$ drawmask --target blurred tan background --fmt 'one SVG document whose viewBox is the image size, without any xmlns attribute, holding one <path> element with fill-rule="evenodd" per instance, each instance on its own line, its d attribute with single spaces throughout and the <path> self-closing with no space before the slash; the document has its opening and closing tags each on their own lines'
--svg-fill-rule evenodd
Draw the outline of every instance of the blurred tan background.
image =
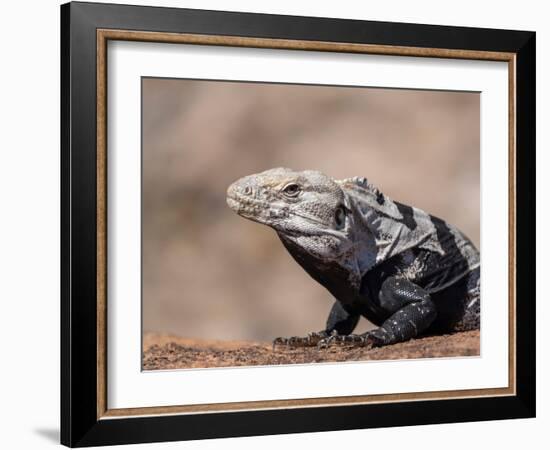
<svg viewBox="0 0 550 450">
<path fill-rule="evenodd" d="M 479 241 L 479 94 L 466 93 L 286 85 L 145 78 L 143 82 L 143 269 L 143 330 L 203 339 L 270 340 L 277 336 L 301 335 L 322 329 L 333 301 L 329 293 L 309 277 L 286 252 L 273 230 L 239 217 L 225 205 L 226 186 L 242 176 L 280 166 L 298 169 L 316 169 L 336 178 L 364 176 L 393 199 L 422 208 L 458 226 L 478 245 Z M 358 332 L 370 326 L 363 318 Z"/>
</svg>

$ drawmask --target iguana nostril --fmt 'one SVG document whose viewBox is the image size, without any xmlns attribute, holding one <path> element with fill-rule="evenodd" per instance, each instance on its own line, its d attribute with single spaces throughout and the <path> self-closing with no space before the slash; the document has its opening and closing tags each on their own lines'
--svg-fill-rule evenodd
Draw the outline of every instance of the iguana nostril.
<svg viewBox="0 0 550 450">
<path fill-rule="evenodd" d="M 246 186 L 243 190 L 243 193 L 246 195 L 251 195 L 252 193 L 252 188 L 250 186 Z"/>
</svg>

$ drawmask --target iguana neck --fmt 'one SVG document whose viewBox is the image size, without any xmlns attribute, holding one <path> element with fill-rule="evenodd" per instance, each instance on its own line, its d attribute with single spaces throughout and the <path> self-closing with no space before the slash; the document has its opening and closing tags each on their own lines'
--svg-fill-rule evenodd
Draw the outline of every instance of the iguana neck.
<svg viewBox="0 0 550 450">
<path fill-rule="evenodd" d="M 314 279 L 330 291 L 336 298 L 343 299 L 349 299 L 350 304 L 359 292 L 361 278 L 357 270 L 357 265 L 355 259 L 355 255 L 352 251 L 347 255 L 334 260 L 323 259 L 315 256 L 305 250 L 300 243 L 296 242 L 295 237 L 286 235 L 282 233 L 277 233 L 284 246 L 296 262 Z"/>
</svg>

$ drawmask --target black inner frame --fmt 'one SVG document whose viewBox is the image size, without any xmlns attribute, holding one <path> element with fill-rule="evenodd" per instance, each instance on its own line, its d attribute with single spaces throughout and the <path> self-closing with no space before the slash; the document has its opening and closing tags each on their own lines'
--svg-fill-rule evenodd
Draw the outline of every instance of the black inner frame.
<svg viewBox="0 0 550 450">
<path fill-rule="evenodd" d="M 535 413 L 535 32 L 319 18 L 89 3 L 71 3 L 61 7 L 61 443 L 70 446 L 84 446 L 306 432 L 533 417 Z M 96 188 L 96 32 L 99 28 L 353 43 L 506 52 L 516 53 L 516 240 L 516 296 L 516 378 L 517 392 L 515 396 L 474 398 L 271 410 L 106 419 L 97 420 L 97 297 L 96 274 L 97 267 Z"/>
</svg>

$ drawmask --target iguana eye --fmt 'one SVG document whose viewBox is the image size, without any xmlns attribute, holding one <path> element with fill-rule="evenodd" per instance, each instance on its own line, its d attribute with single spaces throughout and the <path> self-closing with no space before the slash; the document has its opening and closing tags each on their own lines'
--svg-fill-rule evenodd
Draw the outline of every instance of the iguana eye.
<svg viewBox="0 0 550 450">
<path fill-rule="evenodd" d="M 335 221 L 336 227 L 337 229 L 341 229 L 344 227 L 345 223 L 345 216 L 346 216 L 344 208 L 340 206 L 336 209 L 335 216 Z"/>
<path fill-rule="evenodd" d="M 301 191 L 301 189 L 299 185 L 295 183 L 290 183 L 283 188 L 282 192 L 288 197 L 297 197 Z"/>
</svg>

